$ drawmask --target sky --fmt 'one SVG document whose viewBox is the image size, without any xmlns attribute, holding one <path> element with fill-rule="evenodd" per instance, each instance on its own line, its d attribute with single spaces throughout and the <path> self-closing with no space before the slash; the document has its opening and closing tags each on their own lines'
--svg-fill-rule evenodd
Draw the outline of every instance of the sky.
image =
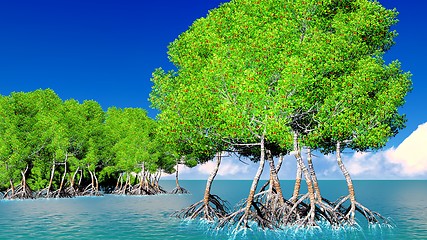
<svg viewBox="0 0 427 240">
<path fill-rule="evenodd" d="M 206 16 L 208 10 L 216 7 L 223 1 L 217 0 L 144 1 L 94 0 L 21 0 L 19 1 L 0 1 L 0 95 L 7 95 L 14 92 L 51 88 L 64 100 L 72 98 L 80 101 L 92 99 L 100 103 L 105 110 L 109 107 L 140 107 L 148 110 L 149 116 L 154 118 L 157 112 L 151 108 L 147 99 L 152 85 L 150 81 L 151 74 L 158 66 L 168 70 L 174 68 L 167 58 L 167 46 L 191 25 L 198 18 Z M 427 151 L 422 151 L 427 142 L 427 80 L 427 67 L 425 63 L 427 31 L 425 10 L 427 6 L 425 1 L 413 1 L 379 0 L 388 9 L 397 8 L 399 23 L 393 28 L 400 34 L 396 39 L 396 44 L 385 56 L 387 63 L 398 58 L 404 71 L 412 72 L 413 90 L 406 98 L 406 104 L 399 110 L 408 116 L 407 126 L 396 137 L 392 138 L 384 149 L 378 152 L 360 153 L 344 152 L 343 157 L 354 179 L 427 179 Z M 237 161 L 235 157 L 224 158 L 218 179 L 251 179 L 255 173 L 257 165 L 251 163 L 247 165 Z M 335 163 L 334 156 L 323 156 L 317 153 L 315 165 L 321 179 L 340 179 L 341 175 Z M 192 169 L 181 170 L 183 179 L 205 179 L 212 169 L 214 163 L 210 162 Z M 295 161 L 292 156 L 286 156 L 283 169 L 278 175 L 283 179 L 293 179 L 295 170 Z"/>
</svg>

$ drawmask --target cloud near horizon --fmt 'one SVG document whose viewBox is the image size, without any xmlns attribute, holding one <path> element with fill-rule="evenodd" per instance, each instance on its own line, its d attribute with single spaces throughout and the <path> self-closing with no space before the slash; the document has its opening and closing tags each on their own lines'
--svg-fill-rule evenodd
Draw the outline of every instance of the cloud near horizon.
<svg viewBox="0 0 427 240">
<path fill-rule="evenodd" d="M 418 177 L 427 177 L 427 153 L 424 149 L 427 142 L 427 121 L 426 123 L 419 125 L 417 129 L 408 136 L 399 146 L 390 148 L 386 150 L 375 152 L 355 152 L 349 159 L 345 160 L 347 168 L 352 175 L 358 178 L 383 179 L 410 179 Z"/>
<path fill-rule="evenodd" d="M 235 176 L 238 174 L 245 174 L 249 172 L 249 165 L 247 165 L 239 164 L 234 161 L 233 162 L 229 161 L 225 161 L 223 160 L 217 174 L 219 176 Z M 210 175 L 216 165 L 216 161 L 210 161 L 206 163 L 201 165 L 197 168 L 198 172 L 205 175 Z"/>
<path fill-rule="evenodd" d="M 422 175 L 427 173 L 427 152 L 424 148 L 426 147 L 427 141 L 427 121 L 426 123 L 419 125 L 417 129 L 396 148 L 392 148 L 386 151 L 385 154 L 389 162 L 396 164 L 401 166 L 401 171 L 400 173 L 404 176 L 417 176 Z"/>
<path fill-rule="evenodd" d="M 353 179 L 427 179 L 427 151 L 423 149 L 427 143 L 427 122 L 422 124 L 403 141 L 399 146 L 375 152 L 355 152 L 343 154 L 343 161 Z M 259 164 L 250 162 L 246 165 L 231 157 L 232 158 L 223 158 L 217 177 L 219 179 L 252 179 Z M 321 155 L 314 157 L 314 165 L 319 179 L 343 179 L 342 174 L 336 163 L 335 154 L 325 156 Z M 207 179 L 215 166 L 215 161 L 209 161 L 209 162 L 199 165 L 191 169 L 184 166 L 180 166 L 180 179 Z M 295 160 L 293 156 L 286 156 L 285 160 L 279 175 L 279 179 L 295 179 Z M 163 179 L 170 179 L 174 178 L 174 174 L 169 175 L 164 175 Z M 263 174 L 264 178 L 268 178 L 267 166 Z"/>
<path fill-rule="evenodd" d="M 251 169 L 251 165 L 242 164 L 237 160 L 232 158 L 228 159 L 229 158 L 223 158 L 219 169 L 216 178 L 225 179 L 250 179 L 246 177 L 249 173 Z M 179 169 L 180 179 L 207 179 L 215 167 L 217 162 L 214 160 L 198 165 L 193 168 L 186 167 L 185 165 L 179 165 Z M 166 174 L 161 178 L 165 179 L 169 179 L 175 176 L 175 174 Z"/>
</svg>

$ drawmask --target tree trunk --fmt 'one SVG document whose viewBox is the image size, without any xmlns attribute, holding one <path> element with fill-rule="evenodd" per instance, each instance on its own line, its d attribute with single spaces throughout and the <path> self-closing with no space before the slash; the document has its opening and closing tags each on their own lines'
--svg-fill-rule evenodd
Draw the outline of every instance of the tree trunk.
<svg viewBox="0 0 427 240">
<path fill-rule="evenodd" d="M 146 172 L 144 175 L 145 187 L 146 191 L 149 192 L 149 172 Z"/>
<path fill-rule="evenodd" d="M 140 175 L 139 178 L 140 176 L 139 183 L 139 194 L 142 194 L 143 185 L 144 173 L 145 169 L 144 171 L 145 166 L 144 168 L 144 163 L 142 163 L 141 166 L 141 171 L 139 175 Z"/>
<path fill-rule="evenodd" d="M 25 170 L 23 171 L 21 171 L 22 178 L 21 185 L 23 193 L 23 195 L 24 197 L 27 191 L 26 186 L 27 188 L 26 179 L 25 175 L 28 169 L 28 165 L 27 165 Z"/>
<path fill-rule="evenodd" d="M 121 183 L 122 173 L 120 173 L 118 178 L 117 179 L 116 186 L 114 190 L 116 190 L 114 191 L 118 190 L 119 185 L 120 181 Z"/>
<path fill-rule="evenodd" d="M 12 178 L 9 178 L 10 185 L 11 195 L 13 196 L 15 192 L 14 184 Z M 9 167 L 7 163 L 6 164 L 6 169 L 8 172 L 9 168 Z"/>
<path fill-rule="evenodd" d="M 66 158 L 64 164 L 64 172 L 62 177 L 61 180 L 58 192 L 59 195 L 61 193 L 65 178 L 65 177 L 67 173 L 67 157 L 68 157 L 66 154 Z"/>
<path fill-rule="evenodd" d="M 312 161 L 312 157 L 311 148 L 307 148 L 307 158 L 308 166 L 313 183 L 314 188 L 316 196 L 316 198 L 318 201 L 322 201 L 322 197 L 320 192 L 320 188 L 319 187 L 317 178 Z"/>
<path fill-rule="evenodd" d="M 161 171 L 160 169 L 156 175 L 156 180 L 155 185 L 157 189 L 157 191 L 160 191 L 159 181 L 161 177 L 162 172 Z"/>
<path fill-rule="evenodd" d="M 269 181 L 268 181 L 261 187 L 260 192 L 264 191 L 265 190 L 268 185 L 270 193 L 273 189 L 273 182 L 272 182 L 273 180 L 271 176 L 271 172 L 270 175 Z M 278 173 L 281 168 L 281 166 L 283 162 L 284 157 L 283 154 L 280 154 L 277 166 L 275 167 L 276 173 L 277 175 Z"/>
<path fill-rule="evenodd" d="M 260 152 L 260 161 L 258 169 L 256 174 L 253 180 L 250 191 L 248 197 L 246 201 L 246 205 L 244 215 L 244 219 L 241 219 L 244 221 L 245 227 L 248 227 L 247 222 L 251 206 L 252 206 L 255 193 L 261 174 L 262 174 L 265 162 L 265 146 L 264 142 L 265 140 L 264 136 L 261 137 Z"/>
<path fill-rule="evenodd" d="M 71 182 L 70 187 L 73 188 L 74 188 L 74 184 L 75 178 L 77 174 L 78 170 L 79 172 L 79 166 L 76 171 L 75 171 L 71 180 Z"/>
<path fill-rule="evenodd" d="M 83 171 L 84 170 L 80 169 L 80 176 L 78 184 L 78 188 L 79 187 L 81 186 L 81 182 L 83 177 Z"/>
<path fill-rule="evenodd" d="M 94 181 L 94 177 L 92 171 L 91 172 L 88 168 L 88 171 L 91 177 L 91 190 L 93 193 L 95 184 Z"/>
<path fill-rule="evenodd" d="M 297 169 L 295 182 L 294 189 L 292 197 L 292 202 L 295 203 L 297 202 L 300 191 L 302 176 L 302 170 L 297 159 L 296 164 L 296 169 Z M 294 134 L 294 150 L 293 150 L 295 154 L 300 152 L 300 148 L 299 150 L 297 135 Z"/>
<path fill-rule="evenodd" d="M 95 191 L 98 192 L 99 190 L 99 185 L 98 180 L 96 176 L 96 170 L 93 171 L 93 176 L 95 180 Z"/>
<path fill-rule="evenodd" d="M 348 188 L 349 193 L 349 197 L 351 205 L 350 211 L 349 212 L 350 216 L 350 220 L 353 221 L 354 220 L 356 200 L 355 199 L 355 193 L 353 185 L 352 180 L 349 173 L 345 167 L 342 161 L 341 154 L 341 149 L 340 142 L 337 142 L 336 147 L 336 152 L 337 162 L 346 180 Z"/>
<path fill-rule="evenodd" d="M 270 169 L 270 177 L 271 181 L 270 186 L 275 189 L 276 193 L 279 197 L 279 200 L 282 206 L 283 204 L 284 206 L 285 202 L 283 196 L 283 195 L 279 180 L 277 175 L 276 168 L 274 165 L 274 162 L 273 157 L 270 150 L 266 149 L 267 157 L 269 163 Z"/>
<path fill-rule="evenodd" d="M 276 172 L 278 175 L 279 170 L 280 171 L 283 161 L 284 157 L 282 153 L 280 153 L 278 161 L 276 168 Z"/>
<path fill-rule="evenodd" d="M 120 182 L 120 186 L 119 191 L 121 192 L 123 188 L 123 177 L 124 173 L 121 173 L 120 177 L 119 178 Z"/>
<path fill-rule="evenodd" d="M 297 200 L 299 195 L 301 184 L 302 177 L 302 173 L 301 168 L 297 160 L 297 169 L 296 178 L 295 182 L 294 189 L 292 197 L 292 201 L 294 204 Z"/>
<path fill-rule="evenodd" d="M 176 175 L 175 173 L 176 177 L 175 175 L 176 184 L 176 188 L 179 189 L 180 187 L 178 179 L 179 172 L 178 171 L 179 165 L 177 160 L 176 167 Z"/>
<path fill-rule="evenodd" d="M 129 187 L 130 189 L 130 182 L 131 180 L 130 175 L 129 173 L 125 173 L 127 174 L 124 190 L 124 194 L 126 194 L 126 190 L 127 192 Z"/>
<path fill-rule="evenodd" d="M 216 176 L 219 169 L 219 168 L 221 161 L 221 153 L 217 153 L 217 160 L 215 168 L 212 171 L 207 181 L 205 190 L 204 195 L 203 201 L 206 207 L 209 203 L 209 200 L 210 192 L 212 184 L 213 181 Z"/>
<path fill-rule="evenodd" d="M 45 196 L 49 197 L 49 195 L 51 188 L 53 180 L 55 170 L 55 166 L 56 164 L 54 160 L 52 167 L 50 179 L 49 184 L 47 190 L 47 195 Z"/>
<path fill-rule="evenodd" d="M 310 203 L 310 213 L 311 215 L 309 216 L 310 224 L 313 224 L 315 211 L 315 196 L 312 183 L 309 172 L 304 163 L 299 150 L 298 149 L 295 156 L 300 167 L 304 175 L 306 182 L 308 190 Z M 298 134 L 294 132 L 294 147 L 296 143 L 297 146 L 298 144 Z"/>
<path fill-rule="evenodd" d="M 15 191 L 13 180 L 10 178 L 9 180 L 11 188 L 11 192 L 12 196 L 14 195 Z"/>
<path fill-rule="evenodd" d="M 23 171 L 21 171 L 22 178 L 21 185 L 23 192 L 27 191 L 26 190 L 26 180 L 25 175 Z"/>
</svg>

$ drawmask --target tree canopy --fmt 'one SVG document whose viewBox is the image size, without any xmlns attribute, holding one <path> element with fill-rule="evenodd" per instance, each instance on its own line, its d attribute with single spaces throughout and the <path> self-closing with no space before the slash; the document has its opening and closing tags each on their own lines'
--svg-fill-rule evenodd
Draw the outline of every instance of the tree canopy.
<svg viewBox="0 0 427 240">
<path fill-rule="evenodd" d="M 409 74 L 401 72 L 398 60 L 386 65 L 381 57 L 393 44 L 396 33 L 389 28 L 396 23 L 396 12 L 385 8 L 375 1 L 297 1 L 292 3 L 284 1 L 242 1 L 230 1 L 209 12 L 207 17 L 196 20 L 191 27 L 169 46 L 169 57 L 179 70 L 166 73 L 160 69 L 153 73 L 154 86 L 152 96 L 153 105 L 162 111 L 158 119 L 167 119 L 176 126 L 185 125 L 194 132 L 208 132 L 210 138 L 237 139 L 242 142 L 255 141 L 251 137 L 262 135 L 265 127 L 266 138 L 290 148 L 292 129 L 302 132 L 334 125 L 329 134 L 336 134 L 335 140 L 347 140 L 357 135 L 360 149 L 383 147 L 387 138 L 394 135 L 402 126 L 404 117 L 397 111 L 410 87 Z M 378 135 L 381 130 L 383 138 L 364 135 L 368 128 L 373 129 Z M 301 117 L 302 113 L 310 114 L 312 120 Z M 352 115 L 354 124 L 349 124 L 350 118 L 344 115 Z M 311 135 L 321 135 L 318 130 Z M 328 133 L 323 132 L 323 141 Z M 374 116 L 375 120 L 369 120 L 369 116 Z"/>
<path fill-rule="evenodd" d="M 212 143 L 216 151 L 231 150 L 237 151 L 246 145 L 245 152 L 255 156 L 254 160 L 260 160 L 260 167 L 255 177 L 243 217 L 240 210 L 235 213 L 236 219 L 227 216 L 226 221 L 241 223 L 246 226 L 251 205 L 256 208 L 253 198 L 256 185 L 263 168 L 265 153 L 271 154 L 271 149 L 278 149 L 278 153 L 294 152 L 298 165 L 303 171 L 309 189 L 311 209 L 304 224 L 314 224 L 314 204 L 328 205 L 314 199 L 311 182 L 316 177 L 307 170 L 300 154 L 301 146 L 326 153 L 339 152 L 348 147 L 357 151 L 380 148 L 405 125 L 405 117 L 398 110 L 411 86 L 410 74 L 403 72 L 397 60 L 390 63 L 384 63 L 383 56 L 394 43 L 396 32 L 390 29 L 397 21 L 397 11 L 385 9 L 379 2 L 366 0 L 325 1 L 309 0 L 284 1 L 232 0 L 211 11 L 207 16 L 197 20 L 169 46 L 168 56 L 177 70 L 167 72 L 158 68 L 153 74 L 153 90 L 150 98 L 154 106 L 161 111 L 158 118 L 162 125 L 169 126 L 170 134 L 182 139 L 188 139 L 194 150 Z M 349 192 L 352 185 L 339 154 L 337 160 L 349 184 Z M 350 212 L 355 210 L 354 194 L 350 193 L 352 208 Z M 276 178 L 274 166 L 270 159 L 270 173 Z M 260 225 L 265 226 L 271 223 L 260 221 Z M 277 191 L 280 185 L 274 184 Z"/>
<path fill-rule="evenodd" d="M 62 101 L 51 89 L 27 92 L 13 92 L 8 96 L 0 96 L 0 165 L 0 189 L 8 189 L 6 196 L 12 198 L 25 196 L 15 195 L 15 188 L 37 190 L 41 196 L 48 197 L 66 196 L 65 184 L 73 194 L 76 189 L 83 192 L 92 193 L 99 191 L 99 179 L 104 187 L 113 187 L 115 181 L 123 172 L 134 173 L 141 173 L 141 164 L 145 165 L 146 174 L 145 179 L 150 181 L 148 173 L 154 174 L 163 170 L 170 173 L 175 165 L 175 160 L 167 160 L 165 150 L 156 133 L 157 125 L 156 121 L 148 117 L 146 111 L 136 108 L 119 109 L 112 107 L 106 113 L 96 101 L 88 100 L 81 103 L 73 99 Z M 28 192 L 27 197 L 34 197 L 32 193 Z M 79 177 L 78 183 L 75 177 Z"/>
</svg>

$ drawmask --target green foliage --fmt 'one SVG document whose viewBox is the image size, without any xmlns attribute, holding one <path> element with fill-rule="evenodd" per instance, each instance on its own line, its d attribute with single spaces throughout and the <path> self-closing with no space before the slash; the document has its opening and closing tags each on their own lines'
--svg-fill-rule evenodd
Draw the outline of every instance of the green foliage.
<svg viewBox="0 0 427 240">
<path fill-rule="evenodd" d="M 173 163 L 168 162 L 164 152 L 162 144 L 158 140 L 159 138 L 156 133 L 157 123 L 148 117 L 145 110 L 134 108 L 119 109 L 115 108 L 108 108 L 105 128 L 108 136 L 110 135 L 113 143 L 112 148 L 115 161 L 114 165 L 117 171 L 122 172 L 139 172 L 142 167 L 153 173 L 160 169 L 164 169 L 168 172 Z"/>
<path fill-rule="evenodd" d="M 26 174 L 27 182 L 34 191 L 48 187 L 52 167 L 56 166 L 53 178 L 53 189 L 57 188 L 64 172 L 68 171 L 66 179 L 70 179 L 76 170 L 89 171 L 100 175 L 101 184 L 118 175 L 123 171 L 132 172 L 139 172 L 141 164 L 145 164 L 147 169 L 153 173 L 160 169 L 171 172 L 175 163 L 168 158 L 161 143 L 157 141 L 156 122 L 148 117 L 145 111 L 141 109 L 124 109 L 110 108 L 106 114 L 96 101 L 84 101 L 82 104 L 73 99 L 62 101 L 52 90 L 48 89 L 25 93 L 13 93 L 9 96 L 0 96 L 0 189 L 10 188 L 10 180 L 15 185 L 21 181 L 21 173 L 28 165 L 29 169 Z M 84 181 L 89 181 L 90 174 L 84 174 Z"/>
<path fill-rule="evenodd" d="M 330 153 L 336 141 L 343 141 L 354 150 L 379 149 L 404 126 L 405 118 L 397 112 L 411 86 L 410 74 L 402 71 L 397 61 L 386 65 L 382 59 L 383 54 L 393 45 L 396 34 L 390 27 L 397 22 L 395 10 L 387 10 L 376 1 L 360 0 L 332 1 L 280 1 L 234 0 L 213 10 L 205 17 L 197 20 L 169 46 L 169 58 L 177 66 L 177 71 L 166 72 L 160 68 L 155 71 L 152 78 L 154 84 L 150 99 L 154 107 L 160 110 L 159 122 L 166 135 L 184 155 L 185 148 L 198 152 L 200 158 L 203 147 L 219 150 L 231 147 L 226 143 L 256 143 L 263 136 L 273 149 L 283 153 L 292 148 L 292 133 L 297 131 L 304 145 Z M 241 154 L 254 155 L 254 151 L 250 149 L 240 149 Z"/>
</svg>

